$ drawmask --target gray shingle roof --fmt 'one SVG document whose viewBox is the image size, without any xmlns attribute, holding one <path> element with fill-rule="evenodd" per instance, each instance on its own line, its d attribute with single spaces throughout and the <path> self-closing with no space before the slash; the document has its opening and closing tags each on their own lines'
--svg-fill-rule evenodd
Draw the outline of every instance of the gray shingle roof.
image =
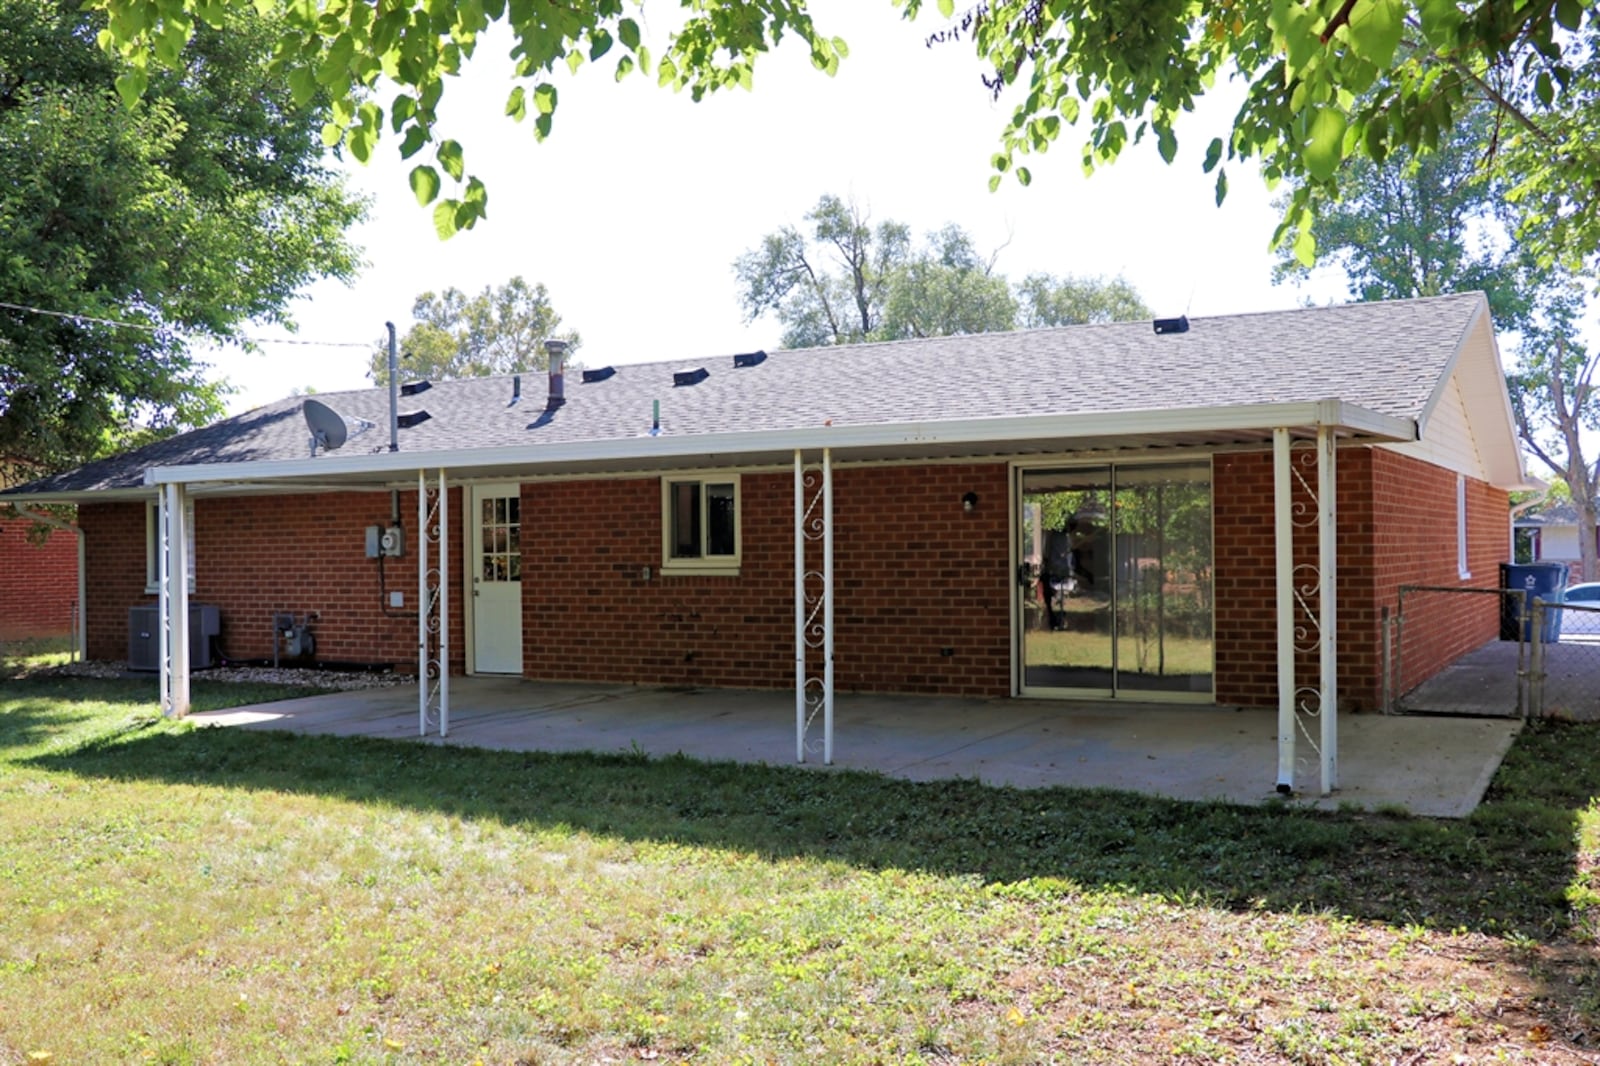
<svg viewBox="0 0 1600 1066">
<path fill-rule="evenodd" d="M 399 434 L 406 452 L 615 440 L 638 437 L 649 431 L 653 401 L 660 400 L 663 431 L 676 437 L 748 431 L 960 421 L 1004 416 L 1093 414 L 1342 400 L 1387 416 L 1411 419 L 1420 416 L 1483 302 L 1478 293 L 1433 298 L 1192 319 L 1187 333 L 1156 335 L 1146 321 L 773 352 L 760 365 L 735 369 L 732 357 L 623 365 L 606 381 L 586 385 L 577 371 L 566 374 L 566 406 L 545 417 L 545 374 L 524 375 L 522 402 L 512 407 L 509 377 L 435 383 L 425 394 L 401 399 L 401 411 L 427 409 L 431 419 Z M 75 492 L 138 487 L 149 466 L 304 459 L 309 439 L 300 411 L 303 398 L 289 398 L 201 429 L 22 487 L 18 492 Z M 340 456 L 388 450 L 386 388 L 316 395 L 350 421 L 365 420 L 371 427 L 353 431 Z M 673 373 L 703 367 L 710 375 L 696 385 L 674 386 Z"/>
</svg>

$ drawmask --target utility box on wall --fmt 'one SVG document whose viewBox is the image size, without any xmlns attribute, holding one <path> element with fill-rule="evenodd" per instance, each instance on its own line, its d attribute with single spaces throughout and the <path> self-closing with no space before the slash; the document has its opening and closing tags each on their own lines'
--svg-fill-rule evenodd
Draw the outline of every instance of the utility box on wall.
<svg viewBox="0 0 1600 1066">
<path fill-rule="evenodd" d="M 160 653 L 160 608 L 153 605 L 142 605 L 129 608 L 128 664 L 132 671 L 157 671 L 161 668 Z M 213 664 L 211 654 L 214 639 L 220 635 L 220 609 L 213 605 L 191 604 L 189 608 L 190 668 L 195 669 L 210 668 Z"/>
<path fill-rule="evenodd" d="M 396 524 L 386 527 L 375 525 L 366 528 L 365 554 L 367 558 L 390 557 L 398 557 L 404 555 L 404 538 L 403 527 Z"/>
</svg>

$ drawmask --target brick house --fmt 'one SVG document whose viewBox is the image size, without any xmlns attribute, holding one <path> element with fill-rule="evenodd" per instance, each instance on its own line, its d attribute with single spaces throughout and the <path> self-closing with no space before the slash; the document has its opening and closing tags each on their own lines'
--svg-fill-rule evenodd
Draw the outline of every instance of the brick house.
<svg viewBox="0 0 1600 1066">
<path fill-rule="evenodd" d="M 1293 777 L 1294 714 L 1309 707 L 1320 717 L 1323 790 L 1337 781 L 1335 714 L 1380 703 L 1381 614 L 1405 583 L 1493 588 L 1508 548 L 1507 491 L 1526 484 L 1487 303 L 1476 293 L 1420 300 L 946 338 L 552 372 L 547 383 L 498 378 L 436 383 L 392 401 L 386 389 L 319 396 L 345 440 L 313 448 L 300 399 L 286 400 L 8 494 L 78 504 L 87 555 L 89 656 L 118 659 L 127 647 L 130 606 L 159 603 L 165 628 L 164 697 L 178 713 L 187 707 L 190 602 L 217 607 L 223 654 L 239 660 L 271 655 L 279 615 L 311 616 L 319 659 L 392 663 L 437 677 L 419 696 L 447 713 L 449 674 L 508 673 L 534 679 L 795 688 L 798 710 L 838 689 L 996 697 L 1073 697 L 1278 707 L 1281 786 Z M 1429 652 L 1408 659 L 1408 673 L 1437 671 L 1457 650 L 1496 637 L 1496 607 L 1486 596 L 1478 607 L 1407 622 Z"/>
<path fill-rule="evenodd" d="M 46 528 L 42 537 L 34 533 L 39 524 L 26 517 L 0 521 L 0 599 L 0 641 L 66 637 L 73 634 L 80 601 L 78 537 L 72 528 Z"/>
</svg>

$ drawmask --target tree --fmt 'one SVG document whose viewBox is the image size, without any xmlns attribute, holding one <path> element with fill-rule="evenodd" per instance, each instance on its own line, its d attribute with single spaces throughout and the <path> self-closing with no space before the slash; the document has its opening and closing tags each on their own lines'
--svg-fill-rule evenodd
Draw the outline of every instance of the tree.
<svg viewBox="0 0 1600 1066">
<path fill-rule="evenodd" d="M 508 374 L 548 368 L 545 339 L 566 339 L 572 352 L 582 343 L 576 331 L 560 332 L 561 317 L 554 311 L 543 283 L 530 286 L 518 275 L 499 288 L 488 287 L 472 298 L 451 287 L 441 294 L 423 293 L 414 301 L 413 316 L 417 321 L 398 343 L 400 363 L 406 374 L 436 380 Z M 387 340 L 378 342 L 371 356 L 369 374 L 378 385 L 388 384 Z"/>
<path fill-rule="evenodd" d="M 322 165 L 319 132 L 328 106 L 292 107 L 287 89 L 263 72 L 276 25 L 240 14 L 227 34 L 206 29 L 196 34 L 186 68 L 153 72 L 143 101 L 129 110 L 109 88 L 121 65 L 94 44 L 102 19 L 71 0 L 5 0 L 0 5 L 0 232 L 6 235 L 1 259 L 0 358 L 0 469 L 25 477 L 83 461 L 176 426 L 197 424 L 217 415 L 224 387 L 207 382 L 192 346 L 233 341 L 250 320 L 283 321 L 295 290 L 318 276 L 352 277 L 358 256 L 343 234 L 364 209 Z"/>
<path fill-rule="evenodd" d="M 1027 275 L 1017 287 L 1021 326 L 1028 329 L 1095 323 L 1126 321 L 1153 318 L 1153 313 L 1130 283 L 1120 277 L 1109 279 L 1098 277 L 1075 278 L 1070 276 L 1059 278 L 1043 272 Z"/>
<path fill-rule="evenodd" d="M 1065 127 L 1087 117 L 1086 167 L 1111 163 L 1128 144 L 1151 139 L 1169 163 L 1178 151 L 1174 120 L 1223 79 L 1245 81 L 1249 92 L 1230 129 L 1211 139 L 1203 161 L 1221 200 L 1228 187 L 1224 160 L 1256 159 L 1270 183 L 1289 178 L 1297 187 L 1278 235 L 1292 239 L 1303 263 L 1313 259 L 1312 209 L 1334 197 L 1345 158 L 1383 160 L 1392 149 L 1431 149 L 1472 101 L 1491 100 L 1503 116 L 1494 146 L 1523 160 L 1519 194 L 1539 202 L 1549 225 L 1531 234 L 1545 256 L 1594 252 L 1600 233 L 1592 208 L 1600 181 L 1600 121 L 1594 65 L 1600 13 L 1580 0 L 1531 0 L 1518 4 L 1429 0 L 991 0 L 971 7 L 934 38 L 969 40 L 994 73 L 985 82 L 997 94 L 1014 87 L 1020 95 L 994 158 L 996 185 L 1006 171 L 1028 184 L 1032 174 L 1018 159 L 1048 149 Z M 657 59 L 621 0 L 573 0 L 555 7 L 493 0 L 397 0 L 383 4 L 292 4 L 276 61 L 305 99 L 326 90 L 336 105 L 326 136 L 365 160 L 388 125 L 407 159 L 432 144 L 434 162 L 417 164 L 409 180 L 443 236 L 483 218 L 488 193 L 466 172 L 462 144 L 440 134 L 438 115 L 447 79 L 474 53 L 478 36 L 492 21 L 507 23 L 520 82 L 511 89 L 505 110 L 519 120 L 533 114 L 536 137 L 549 136 L 558 100 L 555 72 L 614 56 L 614 76 L 654 72 L 659 83 L 700 97 L 719 88 L 750 87 L 755 60 L 789 34 L 800 38 L 818 68 L 832 73 L 848 49 L 813 25 L 804 0 L 678 0 L 685 16 Z M 217 28 L 238 18 L 255 0 L 91 0 L 111 14 L 109 40 L 131 64 L 118 87 L 133 99 L 155 66 L 176 63 L 199 21 Z M 463 191 L 439 201 L 442 171 Z M 925 0 L 893 0 L 915 19 Z M 955 0 L 936 0 L 942 15 L 954 15 Z M 385 108 L 380 74 L 394 86 Z"/>
<path fill-rule="evenodd" d="M 792 348 L 1010 330 L 1020 321 L 1029 328 L 1150 317 L 1136 291 L 1125 280 L 1058 278 L 1041 272 L 1029 276 L 1015 291 L 995 267 L 998 253 L 980 256 L 970 235 L 953 223 L 928 234 L 922 245 L 912 246 L 907 225 L 891 221 L 874 226 L 858 205 L 826 194 L 805 217 L 811 228 L 809 236 L 788 225 L 765 237 L 757 248 L 743 254 L 733 264 L 748 321 L 773 312 L 783 326 L 782 345 Z"/>
<path fill-rule="evenodd" d="M 1487 108 L 1480 108 L 1431 154 L 1394 153 L 1382 165 L 1355 161 L 1346 179 L 1347 197 L 1318 216 L 1313 228 L 1321 255 L 1344 270 L 1352 297 L 1366 300 L 1405 298 L 1476 289 L 1485 291 L 1497 325 L 1514 335 L 1519 367 L 1507 379 L 1519 435 L 1527 449 L 1569 488 L 1579 518 L 1583 573 L 1588 581 L 1597 575 L 1594 530 L 1600 499 L 1600 465 L 1585 458 L 1584 430 L 1600 429 L 1600 407 L 1592 392 L 1596 364 L 1576 339 L 1586 300 L 1576 279 L 1558 264 L 1543 267 L 1516 235 L 1525 225 L 1503 166 L 1487 166 L 1478 148 L 1495 115 Z M 1276 270 L 1280 279 L 1304 277 L 1306 268 L 1285 252 Z"/>
</svg>

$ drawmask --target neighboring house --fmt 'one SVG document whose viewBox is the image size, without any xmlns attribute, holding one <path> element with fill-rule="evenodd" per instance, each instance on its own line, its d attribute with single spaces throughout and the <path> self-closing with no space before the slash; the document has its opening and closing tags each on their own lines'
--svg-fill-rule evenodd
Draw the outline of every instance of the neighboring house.
<svg viewBox="0 0 1600 1066">
<path fill-rule="evenodd" d="M 78 538 L 71 528 L 43 527 L 25 517 L 0 521 L 0 602 L 0 641 L 70 637 L 74 630 L 80 598 Z"/>
<path fill-rule="evenodd" d="M 787 687 L 831 701 L 832 689 L 993 697 L 1061 697 L 1275 706 L 1286 724 L 1299 706 L 1323 707 L 1323 789 L 1336 780 L 1334 711 L 1380 705 L 1381 616 L 1403 583 L 1493 588 L 1506 553 L 1507 491 L 1526 485 L 1486 300 L 1470 295 L 1159 322 L 1132 322 L 552 372 L 547 390 L 508 377 L 444 382 L 402 399 L 396 451 L 390 448 L 388 392 L 378 389 L 316 396 L 344 419 L 348 442 L 312 455 L 298 397 L 13 491 L 8 496 L 77 503 L 87 545 L 89 656 L 122 657 L 132 606 L 155 603 L 164 570 L 191 576 L 166 583 L 172 647 L 183 648 L 187 602 L 219 608 L 222 646 L 231 658 L 270 656 L 278 614 L 311 615 L 318 657 L 402 666 L 445 659 L 449 671 L 648 684 Z M 1498 632 L 1494 597 L 1466 597 L 1408 619 L 1408 676 L 1424 675 Z M 186 709 L 187 667 L 176 654 L 166 673 L 174 710 Z M 1279 784 L 1293 778 L 1295 728 L 1280 726 Z M 171 516 L 170 554 L 159 549 L 161 514 Z M 433 634 L 414 615 L 424 587 Z M 388 529 L 403 555 L 382 554 Z"/>
<path fill-rule="evenodd" d="M 1531 561 L 1565 562 L 1573 565 L 1570 581 L 1577 582 L 1583 580 L 1580 574 L 1581 561 L 1577 511 L 1570 502 L 1563 501 L 1543 508 L 1539 513 L 1518 516 L 1513 525 L 1531 542 Z M 1596 532 L 1597 549 L 1600 549 L 1600 532 Z"/>
</svg>

